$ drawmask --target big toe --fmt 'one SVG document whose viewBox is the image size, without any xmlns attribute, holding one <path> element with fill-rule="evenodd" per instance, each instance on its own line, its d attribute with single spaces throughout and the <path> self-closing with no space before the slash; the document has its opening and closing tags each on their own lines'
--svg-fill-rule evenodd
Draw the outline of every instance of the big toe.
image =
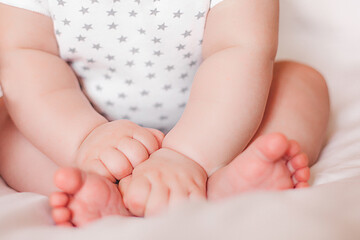
<svg viewBox="0 0 360 240">
<path fill-rule="evenodd" d="M 83 183 L 83 177 L 82 173 L 79 169 L 73 168 L 62 168 L 57 171 L 54 178 L 55 185 L 63 191 L 69 194 L 75 194 L 81 187 Z"/>
<path fill-rule="evenodd" d="M 255 141 L 249 148 L 253 151 L 249 151 L 256 154 L 260 156 L 263 160 L 271 162 L 277 161 L 281 158 L 282 158 L 284 154 L 287 150 L 289 145 L 289 141 L 287 139 L 283 134 L 279 133 L 274 133 L 262 136 L 255 140 Z"/>
</svg>

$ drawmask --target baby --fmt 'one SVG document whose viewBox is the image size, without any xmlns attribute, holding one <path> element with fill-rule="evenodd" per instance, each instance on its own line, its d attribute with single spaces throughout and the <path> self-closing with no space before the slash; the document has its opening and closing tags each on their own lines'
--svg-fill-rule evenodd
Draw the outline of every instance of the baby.
<svg viewBox="0 0 360 240">
<path fill-rule="evenodd" d="M 56 224 L 64 226 L 80 226 L 107 215 L 138 216 L 150 216 L 187 200 L 216 200 L 241 193 L 257 190 L 278 190 L 307 187 L 310 176 L 309 167 L 316 162 L 323 143 L 329 112 L 328 92 L 324 78 L 313 68 L 294 62 L 275 62 L 278 38 L 278 0 L 89 0 L 0 0 L 0 77 L 5 107 L 1 107 L 2 115 L 10 114 L 1 124 L 0 149 L 0 174 L 10 186 L 19 191 L 32 191 L 50 196 L 53 218 Z"/>
</svg>

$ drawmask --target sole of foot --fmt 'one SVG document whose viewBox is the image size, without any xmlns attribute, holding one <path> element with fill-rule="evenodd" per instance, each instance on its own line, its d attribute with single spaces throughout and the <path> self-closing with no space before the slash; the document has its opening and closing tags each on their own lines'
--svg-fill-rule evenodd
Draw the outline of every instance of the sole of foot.
<svg viewBox="0 0 360 240">
<path fill-rule="evenodd" d="M 308 166 L 308 159 L 305 153 L 302 153 L 299 144 L 295 141 L 287 139 L 283 134 L 277 133 L 273 133 L 259 137 L 253 142 L 229 164 L 215 172 L 208 180 L 208 198 L 214 200 L 224 198 L 244 192 L 259 190 L 282 190 L 296 188 L 304 188 L 309 186 L 307 182 L 310 177 L 310 170 Z"/>
<path fill-rule="evenodd" d="M 116 185 L 104 177 L 94 174 L 86 173 L 74 168 L 62 168 L 56 173 L 54 178 L 55 184 L 62 192 L 55 192 L 50 197 L 50 205 L 52 208 L 52 214 L 54 222 L 58 225 L 63 226 L 82 226 L 103 217 L 111 215 L 116 215 L 129 216 L 129 213 L 123 203 L 122 197 Z"/>
</svg>

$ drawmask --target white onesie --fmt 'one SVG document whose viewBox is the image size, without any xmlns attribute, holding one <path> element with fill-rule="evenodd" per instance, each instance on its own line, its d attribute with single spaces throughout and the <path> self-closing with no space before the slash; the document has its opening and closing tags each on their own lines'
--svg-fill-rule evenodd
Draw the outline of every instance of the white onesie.
<svg viewBox="0 0 360 240">
<path fill-rule="evenodd" d="M 128 119 L 142 126 L 156 128 L 166 133 L 174 126 L 181 116 L 186 105 L 194 76 L 201 62 L 201 46 L 207 14 L 210 8 L 223 0 L 0 0 L 3 3 L 43 14 L 52 18 L 55 32 L 60 51 L 60 56 L 69 63 L 78 76 L 80 84 L 85 94 L 96 109 L 110 120 L 123 119 Z"/>
</svg>

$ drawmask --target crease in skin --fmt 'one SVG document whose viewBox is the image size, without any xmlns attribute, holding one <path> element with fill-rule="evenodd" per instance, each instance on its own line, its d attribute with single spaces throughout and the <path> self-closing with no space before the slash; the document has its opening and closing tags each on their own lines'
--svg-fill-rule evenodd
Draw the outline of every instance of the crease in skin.
<svg viewBox="0 0 360 240">
<path fill-rule="evenodd" d="M 104 124 L 105 124 L 109 121 L 105 121 L 107 122 L 100 123 L 92 128 L 88 133 L 81 141 L 79 145 L 76 150 L 76 154 L 80 149 L 80 148 L 91 133 L 97 128 L 103 125 Z"/>
<path fill-rule="evenodd" d="M 167 149 L 180 155 L 190 160 L 194 163 L 200 167 L 207 176 L 211 176 L 209 175 L 207 175 L 205 168 L 202 166 L 197 162 L 185 155 L 177 151 L 172 149 L 173 148 L 166 147 L 162 147 L 162 149 Z"/>
<path fill-rule="evenodd" d="M 137 129 L 135 129 L 131 132 L 133 133 L 130 135 L 131 138 L 139 142 L 139 143 L 143 145 L 143 146 L 146 150 L 148 154 L 149 157 L 151 154 L 150 150 L 146 147 L 146 146 L 141 140 L 136 138 L 135 136 Z M 158 143 L 157 139 L 155 139 L 157 143 Z M 139 133 L 140 135 L 142 134 L 140 133 Z"/>
<path fill-rule="evenodd" d="M 115 182 L 116 182 L 116 178 L 109 170 L 102 160 L 100 159 L 102 158 L 99 158 L 94 160 L 98 160 L 100 163 L 101 161 L 101 163 L 106 170 L 112 177 L 114 179 L 115 179 L 115 180 L 110 180 L 110 181 L 114 183 Z"/>
<path fill-rule="evenodd" d="M 149 150 L 148 149 L 145 144 L 143 144 L 140 140 L 136 139 L 131 139 L 136 143 L 140 144 L 143 148 L 144 150 L 145 148 L 146 154 L 145 152 L 146 156 L 144 160 L 139 162 L 138 164 L 140 164 L 146 160 L 147 159 L 148 159 L 151 154 Z"/>
<path fill-rule="evenodd" d="M 146 175 L 145 177 L 149 184 L 149 190 L 146 198 L 144 207 L 141 215 L 144 216 L 147 210 L 146 207 L 147 209 L 147 203 L 149 199 L 150 195 L 150 194 L 152 190 L 153 189 L 152 184 L 148 177 Z"/>
<path fill-rule="evenodd" d="M 105 206 L 110 206 L 109 202 L 110 202 L 111 199 L 110 196 L 112 193 L 112 192 L 108 184 L 105 184 L 107 189 L 108 189 L 108 194 L 107 198 L 105 202 Z M 105 216 L 107 215 L 102 214 L 101 210 L 100 212 L 99 210 L 100 214 L 98 215 Z"/>
<path fill-rule="evenodd" d="M 128 162 L 132 169 L 133 169 L 133 166 L 126 155 L 123 153 L 121 149 L 117 147 L 113 147 L 114 150 L 115 148 L 115 150 L 120 152 L 123 156 L 127 162 Z M 120 183 L 118 182 L 122 179 L 118 179 L 114 178 L 116 179 L 115 183 Z M 121 177 L 124 178 L 128 176 L 132 174 L 130 172 L 128 175 Z"/>
</svg>

